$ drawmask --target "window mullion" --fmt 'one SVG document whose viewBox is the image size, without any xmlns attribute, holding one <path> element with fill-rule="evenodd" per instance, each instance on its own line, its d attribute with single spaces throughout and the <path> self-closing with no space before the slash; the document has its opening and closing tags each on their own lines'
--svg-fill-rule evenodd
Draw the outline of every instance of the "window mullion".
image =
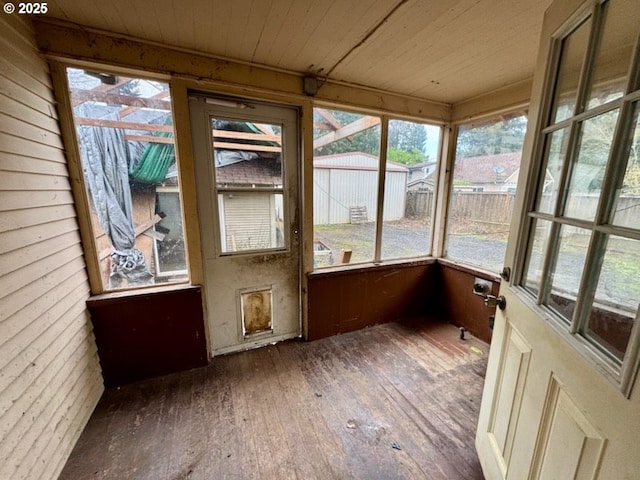
<svg viewBox="0 0 640 480">
<path fill-rule="evenodd" d="M 602 3 L 595 3 L 593 9 L 591 16 L 591 29 L 585 55 L 585 59 L 582 66 L 578 87 L 575 110 L 573 117 L 584 112 L 587 99 L 588 87 L 590 84 L 591 76 L 593 71 L 599 44 L 602 34 L 604 19 L 603 11 L 605 7 Z"/>
<path fill-rule="evenodd" d="M 557 259 L 559 244 L 559 238 L 561 226 L 559 223 L 553 222 L 549 234 L 549 240 L 546 251 L 544 255 L 544 261 L 542 271 L 540 289 L 539 295 L 537 301 L 538 305 L 546 304 L 551 290 L 551 278 L 553 269 Z"/>
<path fill-rule="evenodd" d="M 569 184 L 578 155 L 580 132 L 584 125 L 583 120 L 576 118 L 585 112 L 588 91 L 598 48 L 602 36 L 604 13 L 603 15 L 604 4 L 595 3 L 592 15 L 592 26 L 578 85 L 578 91 L 571 129 L 566 163 L 567 169 L 563 169 L 564 175 L 555 214 L 560 217 L 564 211 L 568 200 Z M 593 232 L 585 261 L 585 265 L 577 294 L 575 308 L 571 320 L 570 331 L 574 334 L 583 329 L 594 298 L 597 285 L 599 272 L 602 265 L 606 243 L 606 236 Z M 557 246 L 560 240 L 556 237 L 553 239 Z M 600 205 L 604 195 L 600 195 Z M 558 253 L 556 248 L 554 254 Z"/>
<path fill-rule="evenodd" d="M 568 144 L 565 159 L 560 176 L 560 183 L 556 203 L 554 209 L 554 219 L 561 217 L 565 209 L 568 194 L 570 177 L 574 164 L 573 157 L 577 147 L 578 137 L 578 123 L 574 121 L 569 126 L 570 130 Z M 551 290 L 551 276 L 557 260 L 558 251 L 560 244 L 560 234 L 561 224 L 553 220 L 543 266 L 538 304 L 542 304 L 547 303 Z"/>
<path fill-rule="evenodd" d="M 591 238 L 585 261 L 586 262 L 576 300 L 576 304 L 571 322 L 570 332 L 574 334 L 584 332 L 591 308 L 594 301 L 600 273 L 604 259 L 607 240 L 607 235 L 594 231 Z"/>
<path fill-rule="evenodd" d="M 382 232 L 384 216 L 384 201 L 386 173 L 387 150 L 388 136 L 388 126 L 389 120 L 388 116 L 384 115 L 381 118 L 380 154 L 379 159 L 378 186 L 375 231 L 375 240 L 374 263 L 378 263 L 381 261 L 382 241 Z"/>
</svg>

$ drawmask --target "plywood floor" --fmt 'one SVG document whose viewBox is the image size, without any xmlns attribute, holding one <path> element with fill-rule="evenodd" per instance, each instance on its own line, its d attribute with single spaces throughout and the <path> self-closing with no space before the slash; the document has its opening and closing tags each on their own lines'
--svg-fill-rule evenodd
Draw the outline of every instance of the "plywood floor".
<svg viewBox="0 0 640 480">
<path fill-rule="evenodd" d="M 474 447 L 474 436 L 489 346 L 474 338 L 459 339 L 458 329 L 448 324 L 417 321 L 407 324 L 387 324 L 310 343 L 288 342 L 238 354 L 216 357 L 208 367 L 106 391 L 63 472 L 61 479 L 208 479 L 447 479 L 483 479 Z"/>
</svg>

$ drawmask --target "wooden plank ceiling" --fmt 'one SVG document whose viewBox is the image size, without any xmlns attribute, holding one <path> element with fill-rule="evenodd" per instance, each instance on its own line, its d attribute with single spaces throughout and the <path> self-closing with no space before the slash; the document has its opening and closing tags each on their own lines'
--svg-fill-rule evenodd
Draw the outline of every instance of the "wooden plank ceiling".
<svg viewBox="0 0 640 480">
<path fill-rule="evenodd" d="M 352 84 L 453 104 L 532 77 L 543 16 L 551 0 L 280 0 L 117 0 L 103 1 L 51 0 L 47 16 L 138 38 L 231 59 L 295 72 L 316 74 Z"/>
</svg>

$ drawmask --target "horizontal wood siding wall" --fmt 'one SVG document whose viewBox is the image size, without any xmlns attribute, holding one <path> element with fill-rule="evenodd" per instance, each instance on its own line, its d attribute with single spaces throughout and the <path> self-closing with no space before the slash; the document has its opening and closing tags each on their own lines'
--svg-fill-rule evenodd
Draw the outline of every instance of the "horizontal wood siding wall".
<svg viewBox="0 0 640 480">
<path fill-rule="evenodd" d="M 16 15 L 3 14 L 0 18 L 0 479 L 23 479 L 56 478 L 103 391 L 103 387 L 91 325 L 85 302 L 89 295 L 89 287 L 47 64 L 38 53 L 31 25 Z"/>
</svg>

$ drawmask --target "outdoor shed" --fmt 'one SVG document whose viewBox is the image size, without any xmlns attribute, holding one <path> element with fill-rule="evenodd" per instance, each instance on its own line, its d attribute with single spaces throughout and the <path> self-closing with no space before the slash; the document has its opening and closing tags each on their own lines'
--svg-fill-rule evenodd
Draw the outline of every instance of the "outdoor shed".
<svg viewBox="0 0 640 480">
<path fill-rule="evenodd" d="M 314 225 L 375 221 L 379 159 L 375 156 L 360 152 L 346 153 L 314 157 Z M 391 221 L 403 218 L 405 209 L 405 197 L 408 168 L 403 165 L 387 161 L 386 166 L 384 211 L 382 220 Z"/>
</svg>

